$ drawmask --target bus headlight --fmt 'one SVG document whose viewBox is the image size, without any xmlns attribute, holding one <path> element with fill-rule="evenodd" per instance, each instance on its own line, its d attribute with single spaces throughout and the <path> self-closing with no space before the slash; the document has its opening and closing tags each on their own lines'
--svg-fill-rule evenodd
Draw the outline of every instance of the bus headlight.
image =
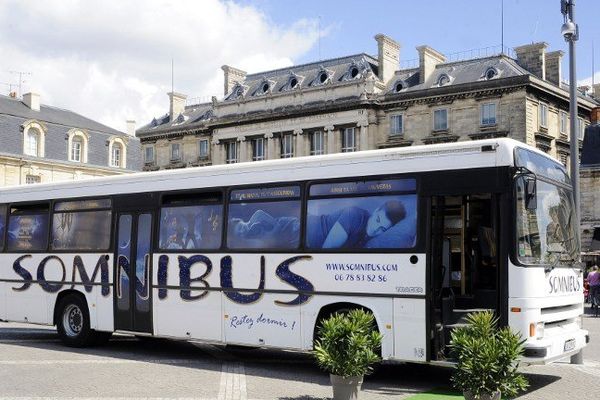
<svg viewBox="0 0 600 400">
<path fill-rule="evenodd" d="M 536 336 L 539 340 L 540 339 L 544 337 L 544 331 L 545 323 L 543 322 L 538 322 L 536 328 Z"/>
<path fill-rule="evenodd" d="M 544 334 L 544 322 L 538 322 L 537 324 L 535 323 L 530 323 L 529 330 L 529 336 L 533 338 L 534 337 L 538 339 L 543 338 Z"/>
</svg>

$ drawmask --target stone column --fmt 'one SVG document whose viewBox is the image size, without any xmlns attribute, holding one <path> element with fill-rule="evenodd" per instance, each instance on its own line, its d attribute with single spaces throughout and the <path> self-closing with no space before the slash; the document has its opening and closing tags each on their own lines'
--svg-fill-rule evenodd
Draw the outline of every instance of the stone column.
<svg viewBox="0 0 600 400">
<path fill-rule="evenodd" d="M 328 126 L 323 127 L 325 132 L 326 132 L 326 139 L 327 143 L 326 154 L 330 154 L 337 153 L 338 151 L 335 145 L 335 136 L 334 138 L 335 127 L 332 125 Z"/>
<path fill-rule="evenodd" d="M 211 152 L 212 158 L 212 164 L 215 165 L 220 164 L 224 164 L 225 162 L 225 158 L 223 146 L 220 143 L 219 139 L 213 138 L 211 144 L 212 142 L 212 147 L 213 147 Z"/>
<path fill-rule="evenodd" d="M 360 151 L 369 149 L 368 138 L 368 122 L 366 121 L 358 121 L 357 126 L 359 131 L 358 146 L 358 150 Z"/>
<path fill-rule="evenodd" d="M 297 157 L 301 157 L 305 155 L 304 148 L 304 141 L 303 130 L 301 129 L 295 129 L 293 132 L 296 138 L 295 149 L 295 156 Z"/>
<path fill-rule="evenodd" d="M 246 137 L 242 136 L 237 138 L 238 145 L 239 149 L 239 162 L 244 162 L 248 161 L 248 157 Z"/>
<path fill-rule="evenodd" d="M 274 136 L 271 132 L 264 135 L 265 140 L 267 141 L 266 146 L 266 154 L 265 159 L 274 159 L 275 157 Z"/>
</svg>

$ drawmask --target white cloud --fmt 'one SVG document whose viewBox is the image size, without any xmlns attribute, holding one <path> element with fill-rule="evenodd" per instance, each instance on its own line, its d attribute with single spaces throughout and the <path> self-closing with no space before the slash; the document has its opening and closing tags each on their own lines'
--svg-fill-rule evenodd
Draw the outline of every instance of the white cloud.
<svg viewBox="0 0 600 400">
<path fill-rule="evenodd" d="M 135 118 L 139 126 L 166 112 L 168 108 L 167 92 L 171 85 L 171 57 L 175 63 L 175 90 L 197 98 L 208 99 L 213 95 L 222 96 L 223 86 L 221 65 L 227 64 L 252 72 L 284 67 L 311 49 L 318 39 L 317 20 L 300 19 L 290 26 L 275 26 L 269 18 L 256 8 L 217 0 L 181 0 L 172 2 L 160 0 L 131 1 L 113 0 L 48 0 L 41 2 L 3 0 L 0 4 L 0 82 L 18 82 L 18 77 L 8 72 L 14 70 L 30 72 L 22 91 L 34 90 L 41 94 L 43 103 L 69 109 L 121 130 L 125 129 L 125 118 Z"/>
</svg>

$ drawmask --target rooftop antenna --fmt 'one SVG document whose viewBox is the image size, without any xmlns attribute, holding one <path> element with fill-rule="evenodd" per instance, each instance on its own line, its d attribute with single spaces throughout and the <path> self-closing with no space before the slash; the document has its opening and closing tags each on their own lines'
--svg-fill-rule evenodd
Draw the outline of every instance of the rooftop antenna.
<svg viewBox="0 0 600 400">
<path fill-rule="evenodd" d="M 504 52 L 504 0 L 501 0 L 501 53 L 503 56 Z"/>
<path fill-rule="evenodd" d="M 321 17 L 319 14 L 318 19 L 318 59 L 321 60 Z"/>
<path fill-rule="evenodd" d="M 171 65 L 171 92 L 174 93 L 174 60 L 172 56 Z"/>
<path fill-rule="evenodd" d="M 18 74 L 19 76 L 18 89 L 19 87 L 19 97 L 22 97 L 22 83 L 25 83 L 24 79 L 23 81 L 23 76 L 31 76 L 32 74 L 31 72 L 23 71 L 10 71 L 11 74 Z"/>
<path fill-rule="evenodd" d="M 10 83 L 0 82 L 1 85 L 8 86 L 9 88 L 9 94 L 13 92 L 13 88 L 16 87 L 18 87 L 18 84 L 12 83 Z"/>
<path fill-rule="evenodd" d="M 595 68 L 594 61 L 595 51 L 594 40 L 592 40 L 592 88 L 594 88 L 595 81 L 594 77 L 595 73 Z M 595 92 L 594 95 L 600 95 L 600 93 L 596 94 Z"/>
</svg>

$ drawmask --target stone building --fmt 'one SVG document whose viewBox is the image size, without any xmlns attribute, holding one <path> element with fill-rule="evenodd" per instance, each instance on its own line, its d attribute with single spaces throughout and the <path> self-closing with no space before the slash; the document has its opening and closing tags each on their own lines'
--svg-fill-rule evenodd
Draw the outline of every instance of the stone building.
<svg viewBox="0 0 600 400">
<path fill-rule="evenodd" d="M 595 264 L 600 265 L 600 108 L 595 108 L 592 112 L 592 125 L 587 128 L 584 141 L 581 158 L 580 175 L 580 187 L 582 242 L 582 258 L 588 265 Z"/>
<path fill-rule="evenodd" d="M 561 51 L 548 52 L 546 43 L 537 43 L 514 48 L 514 58 L 504 54 L 449 62 L 444 55 L 428 46 L 418 46 L 418 66 L 400 70 L 400 44 L 381 34 L 375 37 L 379 49 L 376 57 L 364 53 L 251 74 L 230 66 L 224 66 L 224 97 L 202 104 L 186 105 L 186 95 L 169 92 L 170 111 L 135 132 L 142 142 L 145 170 L 251 161 L 392 147 L 497 137 L 510 137 L 540 148 L 568 165 L 569 151 L 569 92 L 561 77 Z M 581 139 L 592 108 L 598 104 L 595 99 L 582 93 L 579 98 L 578 135 Z"/>
<path fill-rule="evenodd" d="M 139 139 L 134 136 L 134 126 L 130 125 L 131 132 L 127 134 L 108 127 L 70 111 L 41 104 L 39 95 L 32 93 L 26 93 L 21 100 L 12 97 L 0 96 L 0 179 L 0 187 L 29 183 L 50 182 L 120 174 L 141 170 L 141 151 Z"/>
</svg>

